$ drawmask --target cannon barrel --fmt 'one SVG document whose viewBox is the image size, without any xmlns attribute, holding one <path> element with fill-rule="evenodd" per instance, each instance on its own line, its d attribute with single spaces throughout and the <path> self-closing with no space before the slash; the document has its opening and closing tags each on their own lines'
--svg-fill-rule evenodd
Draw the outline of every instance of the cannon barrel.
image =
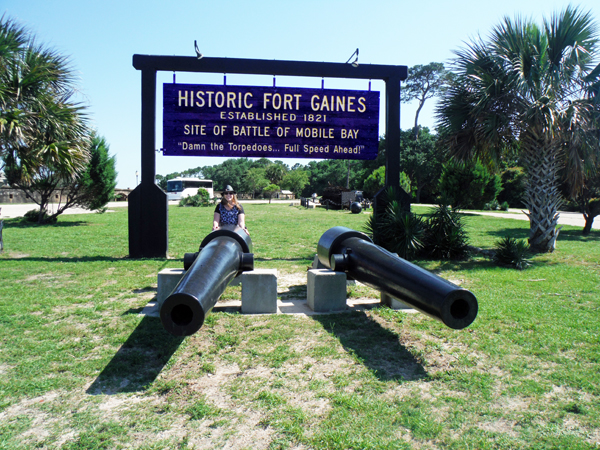
<svg viewBox="0 0 600 450">
<path fill-rule="evenodd" d="M 478 311 L 477 299 L 471 292 L 393 254 L 379 246 L 375 245 L 366 234 L 338 225 L 326 231 L 319 240 L 317 252 L 319 260 L 324 266 L 335 271 L 345 272 L 354 279 L 389 295 L 454 329 L 463 329 L 474 321 Z"/>
<path fill-rule="evenodd" d="M 197 254 L 186 254 L 185 258 L 186 272 L 169 297 L 166 298 L 160 309 L 160 318 L 164 328 L 170 333 L 177 336 L 185 336 L 192 335 L 200 329 L 204 322 L 206 316 L 212 309 L 233 278 L 243 271 L 253 270 L 252 242 L 249 236 L 240 227 L 225 225 L 218 230 L 212 232 L 205 237 Z"/>
</svg>

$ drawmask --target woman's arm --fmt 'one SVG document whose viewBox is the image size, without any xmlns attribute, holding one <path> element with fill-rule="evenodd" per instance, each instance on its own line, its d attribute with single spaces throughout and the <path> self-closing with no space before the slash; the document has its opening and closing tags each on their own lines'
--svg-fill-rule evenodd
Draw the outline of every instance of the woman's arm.
<svg viewBox="0 0 600 450">
<path fill-rule="evenodd" d="M 239 214 L 238 215 L 238 226 L 243 229 L 249 236 L 249 232 L 247 229 L 245 223 L 245 214 L 241 213 Z"/>
<path fill-rule="evenodd" d="M 213 231 L 218 229 L 219 227 L 220 218 L 220 214 L 216 212 L 214 214 L 213 221 L 213 225 L 212 229 Z"/>
</svg>

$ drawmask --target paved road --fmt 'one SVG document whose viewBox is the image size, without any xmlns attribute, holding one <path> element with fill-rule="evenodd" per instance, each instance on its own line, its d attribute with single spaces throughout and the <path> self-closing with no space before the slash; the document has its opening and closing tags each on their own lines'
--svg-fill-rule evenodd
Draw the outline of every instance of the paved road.
<svg viewBox="0 0 600 450">
<path fill-rule="evenodd" d="M 581 213 L 565 212 L 560 212 L 558 223 L 561 225 L 571 225 L 583 228 L 585 225 L 585 219 Z M 527 216 L 519 210 L 510 210 L 507 212 L 475 212 L 467 211 L 467 213 L 482 215 L 520 220 L 530 220 Z M 594 220 L 592 228 L 595 229 L 600 229 L 600 220 Z"/>
</svg>

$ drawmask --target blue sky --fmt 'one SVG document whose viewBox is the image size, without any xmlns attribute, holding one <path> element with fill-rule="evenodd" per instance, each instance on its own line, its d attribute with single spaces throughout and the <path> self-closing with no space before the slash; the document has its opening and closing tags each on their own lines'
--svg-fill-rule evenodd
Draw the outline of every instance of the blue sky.
<svg viewBox="0 0 600 450">
<path fill-rule="evenodd" d="M 276 1 L 226 0 L 182 0 L 170 2 L 151 0 L 0 0 L 0 13 L 12 18 L 32 31 L 40 42 L 50 46 L 69 56 L 80 77 L 79 85 L 83 100 L 88 105 L 93 125 L 109 142 L 111 154 L 117 155 L 118 187 L 136 187 L 136 171 L 141 171 L 140 136 L 140 73 L 132 67 L 132 54 L 194 56 L 194 39 L 205 56 L 306 61 L 345 62 L 356 48 L 360 49 L 359 63 L 416 66 L 434 61 L 447 63 L 453 57 L 453 52 L 478 35 L 486 36 L 503 17 L 520 15 L 538 21 L 566 7 L 570 2 L 551 0 L 506 0 L 499 2 L 484 2 L 480 0 L 453 1 L 329 0 Z M 163 175 L 180 170 L 223 162 L 221 158 L 165 157 L 157 153 L 156 171 Z M 250 76 L 227 74 L 227 85 L 271 85 L 272 77 Z M 179 73 L 176 82 L 223 84 L 223 75 Z M 320 87 L 321 79 L 278 77 L 277 86 Z M 325 88 L 368 89 L 367 80 L 325 80 Z M 600 0 L 586 0 L 571 3 L 591 12 L 600 25 Z M 402 105 L 401 128 L 412 127 L 416 105 Z M 433 109 L 434 102 L 430 102 L 420 116 L 420 124 L 434 127 Z M 157 114 L 157 147 L 162 146 L 160 103 Z M 158 86 L 173 79 L 173 73 L 159 73 Z M 383 83 L 373 81 L 372 89 L 384 91 Z M 307 161 L 286 159 L 288 165 Z"/>
</svg>

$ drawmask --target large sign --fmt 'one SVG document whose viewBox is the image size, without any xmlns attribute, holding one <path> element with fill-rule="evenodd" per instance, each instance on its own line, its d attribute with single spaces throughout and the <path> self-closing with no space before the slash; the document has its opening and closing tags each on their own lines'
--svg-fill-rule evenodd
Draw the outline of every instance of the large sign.
<svg viewBox="0 0 600 450">
<path fill-rule="evenodd" d="M 378 153 L 379 92 L 346 90 L 177 84 L 163 84 L 163 154 L 169 156 L 202 156 L 337 159 L 374 159 Z"/>
</svg>

